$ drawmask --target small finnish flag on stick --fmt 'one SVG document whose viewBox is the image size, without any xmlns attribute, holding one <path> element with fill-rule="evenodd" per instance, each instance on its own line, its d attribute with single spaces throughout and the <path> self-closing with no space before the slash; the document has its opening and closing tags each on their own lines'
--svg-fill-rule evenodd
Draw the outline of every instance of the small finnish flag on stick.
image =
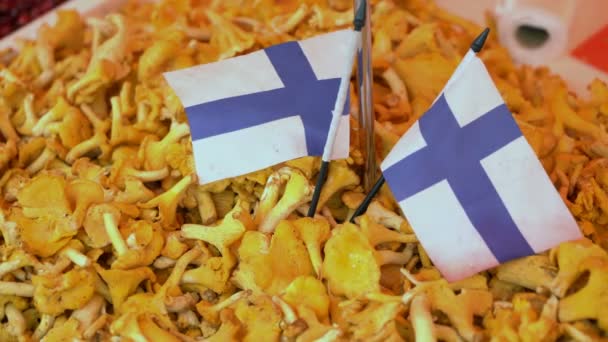
<svg viewBox="0 0 608 342">
<path fill-rule="evenodd" d="M 381 165 L 384 177 L 404 213 L 429 256 L 448 281 L 459 280 L 507 261 L 546 250 L 566 241 L 582 238 L 578 227 L 510 113 L 483 64 L 473 51 L 469 51 L 433 105 L 406 133 L 398 142 Z"/>
<path fill-rule="evenodd" d="M 357 51 L 361 51 L 361 31 L 366 21 L 367 2 L 363 0 L 356 12 L 354 19 L 354 28 L 351 34 L 349 53 L 351 53 L 345 61 L 345 69 L 342 76 L 335 105 L 332 111 L 332 117 L 322 157 L 322 161 L 308 212 L 308 217 L 314 217 L 316 213 L 321 192 L 329 171 L 329 163 L 332 158 L 332 153 L 339 128 L 341 120 L 341 112 L 348 98 L 350 84 L 351 72 L 353 67 L 355 55 Z"/>
<path fill-rule="evenodd" d="M 259 51 L 214 63 L 197 66 L 163 74 L 182 102 L 190 124 L 195 164 L 200 183 L 203 184 L 256 171 L 285 161 L 305 156 L 322 156 L 341 79 L 345 71 L 344 64 L 352 55 L 351 30 L 342 30 L 299 41 L 276 45 Z M 337 124 L 337 135 L 329 155 L 331 159 L 341 159 L 349 156 L 349 100 L 347 99 Z"/>
</svg>

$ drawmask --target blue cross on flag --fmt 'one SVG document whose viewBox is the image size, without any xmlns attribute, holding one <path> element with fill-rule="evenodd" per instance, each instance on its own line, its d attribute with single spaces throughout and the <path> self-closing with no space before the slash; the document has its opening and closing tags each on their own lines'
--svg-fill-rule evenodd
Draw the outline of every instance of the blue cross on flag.
<svg viewBox="0 0 608 342">
<path fill-rule="evenodd" d="M 462 279 L 510 260 L 544 251 L 566 241 L 582 238 L 578 227 L 507 108 L 481 60 L 470 50 L 430 109 L 401 138 L 383 162 L 381 166 L 386 181 L 421 243 L 434 263 L 447 280 L 453 281 Z"/>
<path fill-rule="evenodd" d="M 342 75 L 349 55 L 351 30 L 342 30 L 301 41 L 295 41 L 277 45 L 245 55 L 209 64 L 202 65 L 163 74 L 184 105 L 191 130 L 195 166 L 201 184 L 245 174 L 289 160 L 305 156 L 320 156 L 323 152 Z M 347 158 L 349 151 L 349 100 L 347 99 L 339 125 L 331 159 Z"/>
</svg>

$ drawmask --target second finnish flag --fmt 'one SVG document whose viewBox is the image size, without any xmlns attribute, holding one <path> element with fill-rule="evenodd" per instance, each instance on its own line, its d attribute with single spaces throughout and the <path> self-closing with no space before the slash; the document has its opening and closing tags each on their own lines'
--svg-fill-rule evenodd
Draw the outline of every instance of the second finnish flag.
<svg viewBox="0 0 608 342">
<path fill-rule="evenodd" d="M 481 60 L 470 50 L 430 109 L 401 138 L 383 162 L 381 166 L 386 181 L 424 248 L 443 275 L 450 281 L 464 278 L 509 260 L 541 252 L 566 241 L 580 238 L 581 234 L 577 225 L 509 111 Z"/>
</svg>

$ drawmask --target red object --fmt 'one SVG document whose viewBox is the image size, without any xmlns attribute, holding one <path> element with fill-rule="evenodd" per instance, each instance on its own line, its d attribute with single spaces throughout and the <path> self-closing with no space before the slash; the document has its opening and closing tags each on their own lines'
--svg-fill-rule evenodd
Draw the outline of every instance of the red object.
<svg viewBox="0 0 608 342">
<path fill-rule="evenodd" d="M 572 55 L 578 59 L 598 69 L 608 73 L 608 24 L 588 38 L 573 50 Z"/>
<path fill-rule="evenodd" d="M 51 10 L 67 0 L 0 0 L 0 39 L 30 22 L 45 13 Z"/>
</svg>

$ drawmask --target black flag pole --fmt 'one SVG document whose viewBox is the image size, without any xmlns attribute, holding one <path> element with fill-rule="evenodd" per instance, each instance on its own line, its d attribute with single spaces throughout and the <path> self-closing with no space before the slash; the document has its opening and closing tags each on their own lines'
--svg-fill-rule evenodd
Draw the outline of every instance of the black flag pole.
<svg viewBox="0 0 608 342">
<path fill-rule="evenodd" d="M 355 218 L 363 214 L 367 209 L 369 205 L 373 199 L 377 194 L 385 183 L 385 179 L 382 174 L 370 191 L 359 206 L 356 209 L 350 219 L 350 223 L 354 223 Z M 484 46 L 490 31 L 490 28 L 485 28 L 475 39 L 469 48 L 475 53 L 479 53 Z"/>
<path fill-rule="evenodd" d="M 356 32 L 361 32 L 365 24 L 366 20 L 367 5 L 366 0 L 362 1 L 354 17 L 353 24 L 354 28 L 352 29 Z"/>
<path fill-rule="evenodd" d="M 352 69 L 352 65 L 354 58 L 354 51 L 353 52 L 353 57 L 346 63 L 351 66 L 347 72 L 348 76 L 342 77 L 339 92 L 336 101 L 336 106 L 332 114 L 332 121 L 328 135 L 320 169 L 308 213 L 308 217 L 314 217 L 316 212 L 322 188 L 326 181 L 329 167 L 330 156 L 333 149 L 333 144 L 337 130 L 338 121 L 339 117 L 342 113 L 346 96 L 346 92 L 348 92 L 350 83 L 350 73 Z M 361 31 L 365 24 L 367 7 L 366 1 L 364 0 L 361 3 L 354 17 L 353 26 L 354 24 L 354 31 L 360 36 Z M 352 50 L 357 50 L 357 44 L 354 45 Z M 355 41 L 358 42 L 359 38 Z"/>
<path fill-rule="evenodd" d="M 486 41 L 489 34 L 490 30 L 489 28 L 485 28 L 480 35 L 478 35 L 471 45 L 471 50 L 475 52 L 475 53 L 479 53 L 485 44 Z"/>
<path fill-rule="evenodd" d="M 381 174 L 379 179 L 374 185 L 368 194 L 357 208 L 353 214 L 350 220 L 351 223 L 354 223 L 355 218 L 363 214 L 367 209 L 372 200 L 379 191 L 384 184 L 385 180 L 384 176 Z"/>
</svg>

